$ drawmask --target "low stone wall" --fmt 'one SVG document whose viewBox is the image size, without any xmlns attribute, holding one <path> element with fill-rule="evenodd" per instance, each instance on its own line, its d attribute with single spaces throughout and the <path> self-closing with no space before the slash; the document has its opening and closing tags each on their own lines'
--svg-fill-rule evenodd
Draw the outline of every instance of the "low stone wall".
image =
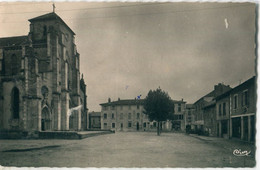
<svg viewBox="0 0 260 170">
<path fill-rule="evenodd" d="M 86 138 L 100 135 L 116 133 L 112 130 L 107 130 L 89 131 L 46 131 L 38 132 L 40 131 L 34 132 L 17 131 L 13 130 L 4 130 L 0 131 L 0 139 L 82 139 Z"/>
<path fill-rule="evenodd" d="M 0 133 L 0 139 L 23 139 L 27 138 L 28 134 L 29 133 L 25 131 L 9 130 L 1 130 Z"/>
<path fill-rule="evenodd" d="M 58 132 L 58 131 L 56 132 L 39 132 L 39 139 L 80 139 L 80 137 L 78 133 L 76 132 L 68 132 L 70 131 L 66 132 L 67 131 L 63 132 Z"/>
</svg>

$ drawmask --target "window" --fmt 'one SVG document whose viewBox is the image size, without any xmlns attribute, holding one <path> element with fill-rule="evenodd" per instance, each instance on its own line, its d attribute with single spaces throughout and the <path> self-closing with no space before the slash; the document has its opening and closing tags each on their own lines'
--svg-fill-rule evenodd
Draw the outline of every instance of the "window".
<svg viewBox="0 0 260 170">
<path fill-rule="evenodd" d="M 120 113 L 120 119 L 123 119 L 123 113 Z"/>
<path fill-rule="evenodd" d="M 107 128 L 107 123 L 104 123 L 104 128 Z"/>
<path fill-rule="evenodd" d="M 238 105 L 238 96 L 236 95 L 234 95 L 234 109 L 237 109 Z"/>
<path fill-rule="evenodd" d="M 114 119 L 114 113 L 112 113 L 111 118 Z"/>
<path fill-rule="evenodd" d="M 36 57 L 35 62 L 35 73 L 38 74 L 38 59 Z"/>
<path fill-rule="evenodd" d="M 218 110 L 219 112 L 219 116 L 221 116 L 221 104 L 219 104 L 219 109 Z"/>
<path fill-rule="evenodd" d="M 141 106 L 137 105 L 137 109 L 141 108 L 139 107 Z"/>
<path fill-rule="evenodd" d="M 128 119 L 131 119 L 131 113 L 128 113 Z"/>
<path fill-rule="evenodd" d="M 12 63 L 11 61 L 11 67 L 12 75 L 16 75 L 18 73 L 19 67 L 20 66 L 17 66 L 21 64 L 16 62 L 18 62 L 18 57 L 14 54 L 13 53 L 11 59 Z"/>
<path fill-rule="evenodd" d="M 79 68 L 78 57 L 76 57 L 76 68 L 78 71 Z"/>
<path fill-rule="evenodd" d="M 3 58 L 3 49 L 0 49 L 0 60 L 4 59 Z"/>
<path fill-rule="evenodd" d="M 115 106 L 111 106 L 111 110 L 115 110 Z"/>
<path fill-rule="evenodd" d="M 178 107 L 178 112 L 181 112 L 181 104 L 179 102 Z"/>
<path fill-rule="evenodd" d="M 107 110 L 107 106 L 104 106 L 103 109 L 106 110 Z"/>
<path fill-rule="evenodd" d="M 24 58 L 22 58 L 21 61 L 21 69 L 25 69 L 24 66 Z"/>
<path fill-rule="evenodd" d="M 128 128 L 131 128 L 132 127 L 132 123 L 130 122 L 128 122 Z"/>
<path fill-rule="evenodd" d="M 131 110 L 131 105 L 129 105 L 129 110 Z"/>
<path fill-rule="evenodd" d="M 143 127 L 146 128 L 146 123 L 143 123 Z"/>
<path fill-rule="evenodd" d="M 115 128 L 115 123 L 112 123 L 112 128 Z"/>
<path fill-rule="evenodd" d="M 66 43 L 69 39 L 69 34 L 67 33 L 65 33 L 65 37 Z"/>
<path fill-rule="evenodd" d="M 120 109 L 123 110 L 123 106 L 121 104 Z"/>
<path fill-rule="evenodd" d="M 44 25 L 43 30 L 43 36 L 47 36 L 47 29 L 46 25 Z"/>
<path fill-rule="evenodd" d="M 246 91 L 243 91 L 242 96 L 242 106 L 248 106 L 249 105 L 248 96 L 248 90 L 244 90 Z"/>
<path fill-rule="evenodd" d="M 223 103 L 223 116 L 227 115 L 226 114 L 226 103 Z"/>
<path fill-rule="evenodd" d="M 77 48 L 75 44 L 74 46 L 74 54 L 75 56 L 77 52 Z"/>
<path fill-rule="evenodd" d="M 137 113 L 137 119 L 140 119 L 140 113 Z"/>
<path fill-rule="evenodd" d="M 13 119 L 19 119 L 19 91 L 17 87 L 14 87 L 12 91 L 11 98 L 11 105 L 12 107 Z"/>
<path fill-rule="evenodd" d="M 64 46 L 65 42 L 65 36 L 63 32 L 61 38 L 62 36 L 62 43 Z"/>
<path fill-rule="evenodd" d="M 63 59 L 66 60 L 67 59 L 66 56 L 66 49 L 67 48 L 63 47 Z"/>
<path fill-rule="evenodd" d="M 65 62 L 65 89 L 68 89 L 68 64 L 69 63 Z"/>
<path fill-rule="evenodd" d="M 104 119 L 107 119 L 107 115 L 108 114 L 104 113 Z"/>
</svg>

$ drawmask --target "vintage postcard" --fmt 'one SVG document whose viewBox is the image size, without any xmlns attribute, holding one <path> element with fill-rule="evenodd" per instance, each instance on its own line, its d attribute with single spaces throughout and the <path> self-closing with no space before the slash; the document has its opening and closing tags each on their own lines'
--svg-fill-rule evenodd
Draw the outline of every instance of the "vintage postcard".
<svg viewBox="0 0 260 170">
<path fill-rule="evenodd" d="M 256 168 L 257 63 L 258 43 L 258 4 L 254 2 L 162 2 L 158 1 L 150 2 L 77 2 L 73 1 L 69 2 L 6 2 L 0 1 L 0 169 L 18 167 L 101 168 Z"/>
</svg>

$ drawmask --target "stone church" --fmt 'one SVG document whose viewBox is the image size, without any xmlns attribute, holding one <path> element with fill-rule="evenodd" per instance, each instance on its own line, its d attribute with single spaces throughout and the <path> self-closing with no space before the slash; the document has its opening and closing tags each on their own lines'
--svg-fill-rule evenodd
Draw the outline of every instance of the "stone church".
<svg viewBox="0 0 260 170">
<path fill-rule="evenodd" d="M 61 18 L 54 12 L 33 18 L 29 19 L 30 25 L 29 35 L 16 37 L 0 38 L 0 131 L 18 131 L 29 134 L 41 131 L 55 131 L 78 130 L 85 130 L 87 126 L 86 124 L 87 114 L 87 106 L 86 85 L 82 75 L 80 75 L 80 56 L 76 49 L 75 40 L 75 34 Z"/>
</svg>

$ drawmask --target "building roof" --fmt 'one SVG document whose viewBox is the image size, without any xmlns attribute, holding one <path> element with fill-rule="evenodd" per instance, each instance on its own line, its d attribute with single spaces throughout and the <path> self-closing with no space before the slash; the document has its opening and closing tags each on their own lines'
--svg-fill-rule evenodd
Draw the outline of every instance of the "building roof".
<svg viewBox="0 0 260 170">
<path fill-rule="evenodd" d="M 117 105 L 134 105 L 141 104 L 141 106 L 144 102 L 144 99 L 126 99 L 124 100 L 119 100 L 105 103 L 99 104 L 102 106 Z"/>
<path fill-rule="evenodd" d="M 28 20 L 31 22 L 37 21 L 48 20 L 58 20 L 62 22 L 73 34 L 74 36 L 75 34 L 67 24 L 54 12 L 50 12 L 52 13 L 48 13 L 34 18 Z"/>
<path fill-rule="evenodd" d="M 230 89 L 230 90 L 224 93 L 219 96 L 218 96 L 214 99 L 219 100 L 226 97 L 227 96 L 228 96 L 233 89 Z"/>
<path fill-rule="evenodd" d="M 255 83 L 255 77 L 257 76 L 254 76 L 252 77 L 241 84 L 233 88 L 221 95 L 216 97 L 216 98 L 214 99 L 219 100 L 227 96 L 231 93 L 236 90 L 242 86 L 244 86 L 250 83 Z"/>
<path fill-rule="evenodd" d="M 209 97 L 213 97 L 210 99 L 214 99 L 214 98 L 223 94 L 231 89 L 229 86 L 230 85 L 225 85 L 221 83 L 217 84 L 219 85 L 215 85 L 214 90 L 213 90 L 209 93 L 202 97 L 193 104 L 195 104 L 202 100 L 204 100 L 205 97 L 208 101 L 206 102 L 209 102 Z M 220 94 L 217 93 L 216 87 L 219 87 L 217 86 L 222 86 L 223 88 Z"/>
<path fill-rule="evenodd" d="M 0 38 L 0 47 L 4 47 L 19 46 L 25 44 L 29 42 L 28 36 L 17 36 L 15 37 L 8 37 Z"/>
<path fill-rule="evenodd" d="M 233 88 L 231 91 L 232 92 L 236 90 L 242 86 L 244 86 L 252 83 L 256 83 L 255 78 L 257 77 L 255 76 L 252 77 L 241 84 Z"/>
<path fill-rule="evenodd" d="M 181 100 L 171 100 L 175 103 L 187 103 L 185 101 Z"/>
<path fill-rule="evenodd" d="M 128 99 L 122 100 L 118 99 L 120 100 L 104 103 L 100 104 L 101 106 L 116 105 L 135 105 L 140 104 L 140 105 L 144 104 L 144 100 L 146 99 Z M 174 103 L 186 103 L 185 101 L 181 100 L 173 100 Z"/>
<path fill-rule="evenodd" d="M 202 108 L 207 108 L 214 107 L 216 105 L 216 101 L 214 100 L 211 101 L 205 104 L 206 105 Z"/>
</svg>

